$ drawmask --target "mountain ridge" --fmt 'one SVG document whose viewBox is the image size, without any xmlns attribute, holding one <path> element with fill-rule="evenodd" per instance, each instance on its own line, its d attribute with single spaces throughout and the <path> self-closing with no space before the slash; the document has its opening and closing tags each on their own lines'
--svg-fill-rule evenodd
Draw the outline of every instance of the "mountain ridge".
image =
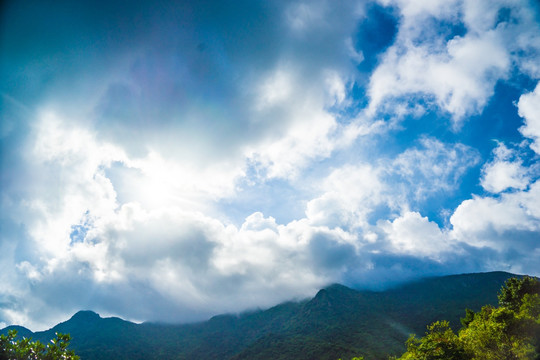
<svg viewBox="0 0 540 360">
<path fill-rule="evenodd" d="M 428 323 L 438 320 L 449 320 L 453 328 L 460 327 L 459 318 L 463 316 L 467 307 L 477 312 L 483 304 L 496 304 L 498 291 L 507 279 L 516 275 L 505 272 L 489 272 L 426 278 L 383 291 L 356 290 L 340 284 L 332 284 L 320 290 L 313 298 L 294 302 L 285 302 L 267 309 L 237 314 L 221 314 L 202 322 L 187 324 L 168 324 L 149 322 L 138 324 L 115 317 L 103 318 L 92 310 L 79 311 L 68 320 L 58 324 L 49 330 L 33 333 L 27 329 L 36 340 L 47 341 L 53 337 L 55 332 L 70 333 L 72 337 L 72 348 L 85 360 L 130 359 L 155 359 L 159 358 L 186 359 L 196 358 L 205 359 L 219 358 L 224 359 L 333 359 L 363 355 L 373 359 L 386 359 L 389 355 L 401 353 L 404 348 L 404 342 L 410 333 L 423 334 Z"/>
</svg>

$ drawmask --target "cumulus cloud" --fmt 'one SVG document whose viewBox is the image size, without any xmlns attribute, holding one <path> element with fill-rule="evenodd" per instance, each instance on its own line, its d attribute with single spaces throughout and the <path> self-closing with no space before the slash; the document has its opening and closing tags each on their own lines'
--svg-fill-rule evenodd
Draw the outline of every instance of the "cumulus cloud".
<svg viewBox="0 0 540 360">
<path fill-rule="evenodd" d="M 420 142 L 420 146 L 407 149 L 393 159 L 381 160 L 376 166 L 368 164 L 347 165 L 333 171 L 325 178 L 320 187 L 322 194 L 307 203 L 306 216 L 314 224 L 322 224 L 332 227 L 340 226 L 361 228 L 368 224 L 370 215 L 379 207 L 386 207 L 398 214 L 443 192 L 451 192 L 457 189 L 462 178 L 479 160 L 479 156 L 475 150 L 462 144 L 446 144 L 432 138 L 423 138 Z"/>
<path fill-rule="evenodd" d="M 524 136 L 533 140 L 533 143 L 529 146 L 538 154 L 540 154 L 540 142 L 539 144 L 540 135 L 540 84 L 537 85 L 533 92 L 521 95 L 518 104 L 518 110 L 519 114 L 525 121 L 524 126 L 520 128 L 520 131 Z"/>
<path fill-rule="evenodd" d="M 97 139 L 92 132 L 68 125 L 49 113 L 35 129 L 31 154 L 42 167 L 41 188 L 60 182 L 64 190 L 52 197 L 57 201 L 52 208 L 46 198 L 51 192 L 26 194 L 29 201 L 19 205 L 25 214 L 31 208 L 35 216 L 26 220 L 33 247 L 15 258 L 16 275 L 32 287 L 32 292 L 38 299 L 34 305 L 22 299 L 30 289 L 23 287 L 17 300 L 30 309 L 28 315 L 4 315 L 10 322 L 21 318 L 26 322 L 45 301 L 53 303 L 50 317 L 56 319 L 67 310 L 75 311 L 84 304 L 102 312 L 118 313 L 135 320 L 151 319 L 184 321 L 201 319 L 215 312 L 241 311 L 246 308 L 270 305 L 290 298 L 308 296 L 325 284 L 339 280 L 353 268 L 364 267 L 372 251 L 383 248 L 390 252 L 435 259 L 450 248 L 435 242 L 435 234 L 442 234 L 436 225 L 417 213 L 406 213 L 392 221 L 379 226 L 371 223 L 369 216 L 378 205 L 387 206 L 398 195 L 384 183 L 388 172 L 396 171 L 408 182 L 422 173 L 422 166 L 442 156 L 456 160 L 449 168 L 467 167 L 468 157 L 455 158 L 455 145 L 447 147 L 434 140 L 426 141 L 424 150 L 416 149 L 413 157 L 408 149 L 396 162 L 387 162 L 377 167 L 368 164 L 336 168 L 319 184 L 319 196 L 306 203 L 306 217 L 282 225 L 259 212 L 251 213 L 238 228 L 222 218 L 203 214 L 212 212 L 212 199 L 219 194 L 229 196 L 224 189 L 213 190 L 215 185 L 234 184 L 234 176 L 226 178 L 223 172 L 218 184 L 207 179 L 208 173 L 196 175 L 178 169 L 152 153 L 143 158 L 133 158 L 118 148 Z M 412 225 L 426 229 L 421 235 L 434 246 L 413 245 Z M 163 311 L 145 305 L 149 298 L 136 295 L 144 287 Z M 115 306 L 118 288 L 132 300 L 118 300 Z M 64 175 L 51 180 L 60 163 Z M 52 302 L 55 293 L 67 294 L 62 301 Z M 451 187 L 456 178 L 452 176 L 443 188 Z M 236 293 L 242 293 L 244 300 L 238 301 Z M 126 186 L 130 194 L 122 195 Z"/>
<path fill-rule="evenodd" d="M 500 143 L 493 151 L 495 157 L 492 162 L 485 164 L 482 170 L 483 175 L 481 179 L 481 185 L 488 191 L 495 193 L 499 193 L 509 188 L 524 190 L 530 182 L 530 179 L 527 168 L 522 166 L 522 162 L 520 158 L 514 159 L 516 156 L 513 151 L 507 148 L 504 144 Z"/>
<path fill-rule="evenodd" d="M 407 212 L 392 221 L 387 221 L 380 226 L 385 233 L 391 245 L 390 250 L 401 254 L 407 254 L 415 256 L 425 256 L 437 260 L 442 254 L 452 251 L 451 247 L 445 234 L 441 230 L 437 224 L 422 216 L 417 212 Z"/>
<path fill-rule="evenodd" d="M 313 159 L 328 157 L 337 144 L 332 135 L 337 126 L 336 116 L 329 112 L 327 107 L 344 101 L 345 86 L 342 78 L 335 72 L 322 72 L 320 80 L 321 87 L 306 87 L 306 82 L 297 76 L 302 69 L 283 69 L 280 67 L 262 82 L 256 104 L 257 116 L 251 121 L 280 122 L 285 118 L 291 123 L 278 133 L 246 149 L 246 154 L 253 164 L 262 169 L 266 178 L 285 178 L 294 177 Z"/>
<path fill-rule="evenodd" d="M 217 312 L 241 311 L 247 308 L 270 306 L 280 301 L 314 294 L 321 286 L 339 277 L 345 256 L 355 257 L 354 236 L 340 229 L 312 226 L 304 220 L 278 226 L 273 219 L 256 213 L 247 218 L 240 228 L 222 223 L 199 213 L 186 212 L 179 209 L 147 211 L 133 204 L 126 204 L 114 216 L 100 220 L 82 241 L 72 245 L 62 257 L 50 257 L 47 265 L 32 266 L 26 262 L 19 263 L 19 272 L 34 283 L 32 293 L 42 302 L 51 302 L 51 314 L 56 315 L 65 311 L 76 311 L 81 305 L 90 306 L 99 311 L 117 312 L 132 319 L 142 320 L 149 318 L 165 321 L 185 321 L 200 320 Z M 34 312 L 34 307 L 23 299 L 16 299 Z M 65 295 L 61 299 L 53 300 L 60 291 Z M 152 297 L 154 306 L 147 307 Z M 15 321 L 17 317 L 10 317 L 7 321 Z M 156 314 L 156 306 L 163 307 Z M 141 298 L 141 287 L 146 289 Z M 34 321 L 34 326 L 42 326 Z M 110 307 L 117 300 L 117 305 Z"/>
<path fill-rule="evenodd" d="M 370 112 L 375 112 L 382 107 L 387 112 L 412 96 L 433 103 L 451 115 L 455 125 L 459 126 L 465 116 L 480 113 L 493 93 L 494 87 L 498 80 L 507 78 L 513 62 L 522 67 L 531 59 L 537 59 L 538 45 L 537 25 L 529 13 L 518 3 L 507 1 L 488 3 L 472 1 L 419 2 L 383 1 L 384 5 L 398 5 L 401 14 L 400 25 L 396 41 L 385 53 L 381 64 L 371 76 L 369 88 L 370 102 Z M 514 54 L 522 53 L 526 48 L 529 56 L 518 57 Z M 501 12 L 508 14 L 506 18 L 501 16 Z M 515 42 L 517 36 L 521 41 Z M 432 30 L 426 32 L 426 27 Z"/>
<path fill-rule="evenodd" d="M 367 222 L 367 215 L 371 212 L 373 207 L 382 202 L 382 194 L 385 186 L 380 178 L 381 169 L 376 169 L 367 164 L 363 166 L 348 166 L 335 170 L 327 177 L 322 185 L 323 194 L 307 203 L 306 215 L 312 224 L 319 225 L 324 225 L 333 228 L 341 226 L 345 226 L 354 228 L 364 226 Z"/>
<path fill-rule="evenodd" d="M 454 116 L 457 121 L 467 114 L 480 112 L 492 92 L 497 79 L 505 76 L 509 63 L 504 51 L 498 43 L 498 35 L 487 33 L 483 38 L 457 37 L 451 40 L 446 44 L 446 48 L 439 53 L 434 53 L 430 47 L 406 47 L 402 49 L 393 46 L 386 55 L 384 63 L 376 70 L 371 79 L 370 93 L 371 97 L 371 108 L 375 109 L 383 104 L 385 98 L 395 99 L 407 94 L 423 94 L 434 97 L 437 105 Z M 496 54 L 486 59 L 485 53 Z"/>
<path fill-rule="evenodd" d="M 531 184 L 528 190 L 509 193 L 504 193 L 498 198 L 488 196 L 484 197 L 477 196 L 463 202 L 455 211 L 450 220 L 453 226 L 453 232 L 455 237 L 475 246 L 490 246 L 496 249 L 501 250 L 513 247 L 519 247 L 525 243 L 533 249 L 537 247 L 537 234 L 540 223 L 540 207 L 538 206 L 540 193 L 540 183 L 536 182 Z M 520 232 L 532 234 L 532 238 L 520 236 Z"/>
</svg>

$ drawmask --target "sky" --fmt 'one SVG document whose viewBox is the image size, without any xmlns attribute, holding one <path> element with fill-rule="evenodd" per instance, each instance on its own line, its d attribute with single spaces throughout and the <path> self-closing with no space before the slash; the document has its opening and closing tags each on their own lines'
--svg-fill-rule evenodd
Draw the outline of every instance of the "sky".
<svg viewBox="0 0 540 360">
<path fill-rule="evenodd" d="M 219 314 L 266 308 L 284 301 L 311 297 L 322 287 L 336 282 L 358 289 L 379 290 L 428 276 L 499 270 L 540 276 L 540 2 L 533 0 L 486 0 L 268 1 L 248 0 L 222 1 L 11 1 L 2 2 L 0 17 L 0 283 L 0 327 L 17 323 L 35 331 L 47 329 L 82 309 L 136 321 L 193 322 Z"/>
</svg>

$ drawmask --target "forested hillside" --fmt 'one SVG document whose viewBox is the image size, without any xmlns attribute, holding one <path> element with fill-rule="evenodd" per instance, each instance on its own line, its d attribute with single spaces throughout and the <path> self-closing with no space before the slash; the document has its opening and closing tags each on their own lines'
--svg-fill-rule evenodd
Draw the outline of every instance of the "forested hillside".
<svg viewBox="0 0 540 360">
<path fill-rule="evenodd" d="M 400 355 L 406 350 L 405 342 L 411 333 L 425 334 L 426 325 L 438 320 L 448 320 L 451 327 L 456 330 L 461 327 L 460 318 L 464 317 L 466 307 L 477 312 L 486 304 L 497 305 L 497 295 L 501 287 L 512 274 L 500 272 L 430 278 L 393 289 L 380 292 L 354 290 L 341 285 L 333 285 L 319 291 L 315 297 L 305 301 L 284 303 L 263 311 L 255 311 L 238 315 L 220 315 L 202 323 L 178 325 L 148 323 L 136 324 L 116 318 L 103 318 L 90 311 L 83 311 L 76 314 L 69 320 L 47 331 L 32 333 L 19 327 L 19 333 L 46 342 L 57 332 L 70 334 L 72 339 L 71 346 L 82 360 L 116 359 L 328 359 L 349 358 L 360 355 L 370 359 L 387 359 L 389 355 Z M 1 332 L 7 333 L 8 327 Z"/>
<path fill-rule="evenodd" d="M 427 331 L 423 337 L 419 338 L 413 335 L 407 340 L 407 350 L 398 360 L 433 360 L 437 359 L 454 360 L 536 360 L 540 359 L 540 281 L 536 278 L 526 276 L 522 278 L 512 278 L 507 281 L 498 296 L 499 306 L 486 305 L 477 313 L 467 308 L 465 317 L 461 319 L 462 327 L 457 333 L 451 329 L 448 322 L 444 320 L 435 322 L 427 327 Z"/>
</svg>

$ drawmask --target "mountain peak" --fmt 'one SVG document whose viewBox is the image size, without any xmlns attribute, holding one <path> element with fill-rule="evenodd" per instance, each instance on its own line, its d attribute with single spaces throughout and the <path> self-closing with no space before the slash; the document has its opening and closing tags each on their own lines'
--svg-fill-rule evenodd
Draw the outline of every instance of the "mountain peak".
<svg viewBox="0 0 540 360">
<path fill-rule="evenodd" d="M 328 309 L 334 307 L 334 306 L 343 307 L 345 303 L 353 301 L 354 302 L 358 295 L 358 292 L 343 285 L 337 284 L 333 284 L 318 291 L 314 298 L 308 303 L 308 307 L 311 309 L 317 308 L 322 309 Z"/>
<path fill-rule="evenodd" d="M 70 320 L 76 321 L 79 322 L 92 322 L 101 319 L 100 315 L 92 311 L 86 310 L 82 311 L 80 311 L 73 315 Z"/>
<path fill-rule="evenodd" d="M 324 289 L 329 292 L 334 293 L 352 292 L 356 292 L 356 291 L 344 285 L 336 283 L 330 285 L 325 288 Z"/>
<path fill-rule="evenodd" d="M 31 338 L 33 334 L 34 333 L 30 330 L 22 326 L 14 325 L 12 325 L 0 330 L 0 333 L 5 335 L 9 332 L 7 331 L 13 330 L 17 331 L 17 336 L 20 338 L 26 337 L 27 338 Z"/>
</svg>

